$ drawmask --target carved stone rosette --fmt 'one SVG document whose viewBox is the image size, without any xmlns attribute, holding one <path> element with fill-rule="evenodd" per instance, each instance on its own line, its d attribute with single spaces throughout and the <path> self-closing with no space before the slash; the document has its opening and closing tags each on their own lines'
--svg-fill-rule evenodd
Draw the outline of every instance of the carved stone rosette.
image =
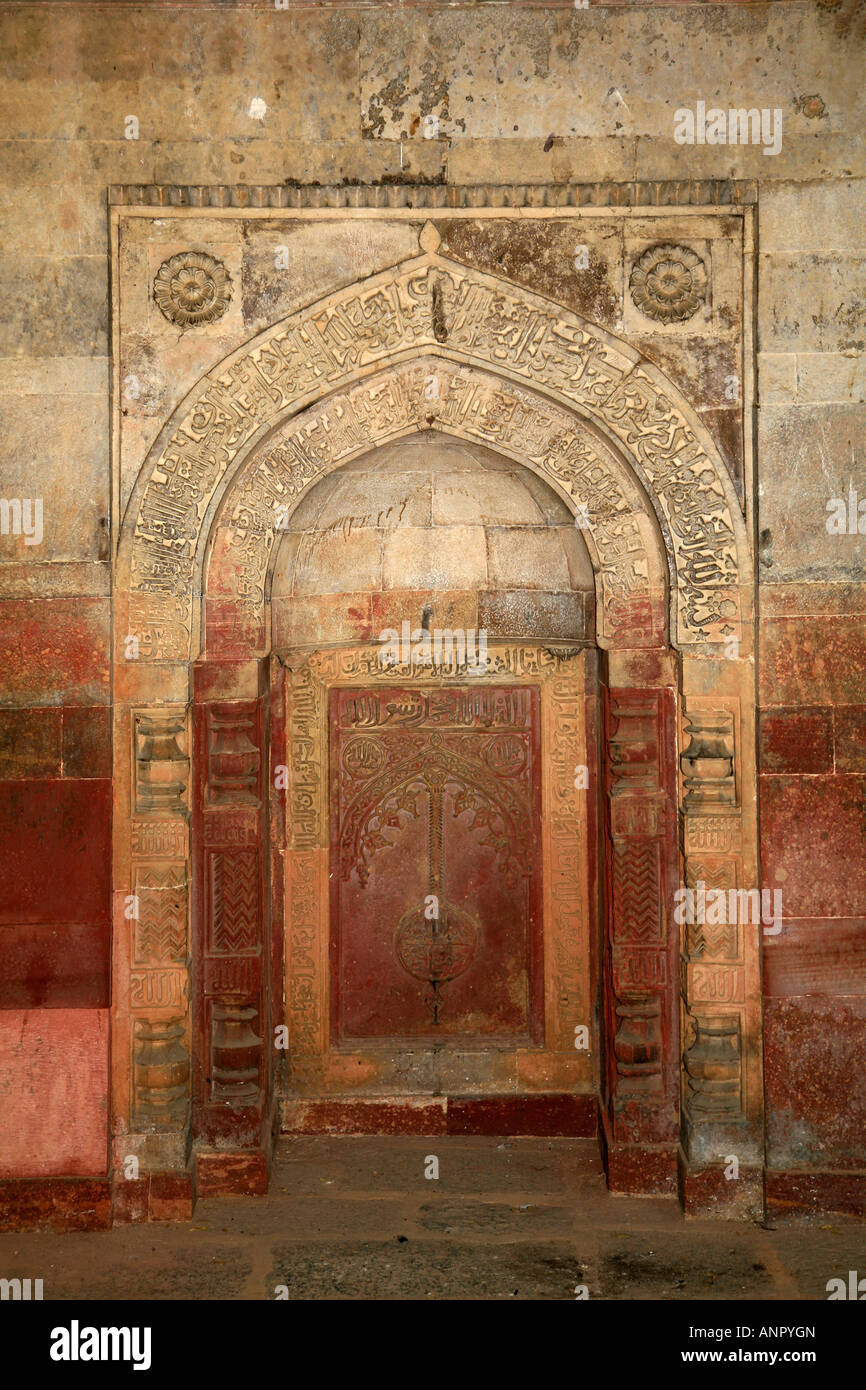
<svg viewBox="0 0 866 1390">
<path fill-rule="evenodd" d="M 213 323 L 224 314 L 231 297 L 231 281 L 225 266 L 218 260 L 206 252 L 192 250 L 178 253 L 161 264 L 154 279 L 153 297 L 164 317 L 177 327 L 188 328 Z"/>
</svg>

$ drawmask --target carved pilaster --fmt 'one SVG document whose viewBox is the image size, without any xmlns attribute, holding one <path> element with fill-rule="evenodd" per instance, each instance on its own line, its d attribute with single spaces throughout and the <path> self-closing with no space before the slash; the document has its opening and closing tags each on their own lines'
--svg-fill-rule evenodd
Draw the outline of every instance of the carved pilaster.
<svg viewBox="0 0 866 1390">
<path fill-rule="evenodd" d="M 607 693 L 607 789 L 609 847 L 607 956 L 612 976 L 608 1002 L 608 1027 L 612 1042 L 612 1063 L 608 1069 L 611 1135 L 616 1144 L 673 1143 L 676 1132 L 676 1086 L 670 1057 L 676 1026 L 670 1003 L 669 891 L 676 847 L 674 838 L 672 693 L 664 690 L 613 689 Z"/>
<path fill-rule="evenodd" d="M 197 937 L 201 966 L 198 984 L 197 1026 L 200 1054 L 195 1089 L 195 1132 L 197 1144 L 247 1148 L 260 1145 L 271 1070 L 264 1039 L 272 1034 L 265 986 L 268 978 L 269 900 L 265 887 L 270 870 L 266 840 L 268 799 L 264 787 L 268 695 L 256 693 L 259 679 L 230 666 L 213 663 L 196 668 L 196 746 L 198 754 L 194 822 L 196 835 Z M 252 678 L 257 682 L 251 698 L 210 700 L 204 696 L 212 689 L 247 689 Z"/>
</svg>

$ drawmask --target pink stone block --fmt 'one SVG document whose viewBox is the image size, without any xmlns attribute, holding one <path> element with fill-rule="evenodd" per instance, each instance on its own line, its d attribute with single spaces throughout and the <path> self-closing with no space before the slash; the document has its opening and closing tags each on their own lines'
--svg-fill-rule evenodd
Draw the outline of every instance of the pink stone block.
<svg viewBox="0 0 866 1390">
<path fill-rule="evenodd" d="M 64 1176 L 68 1177 L 105 1175 L 108 1165 L 108 1010 L 0 1010 L 0 1155 L 0 1178 Z"/>
</svg>

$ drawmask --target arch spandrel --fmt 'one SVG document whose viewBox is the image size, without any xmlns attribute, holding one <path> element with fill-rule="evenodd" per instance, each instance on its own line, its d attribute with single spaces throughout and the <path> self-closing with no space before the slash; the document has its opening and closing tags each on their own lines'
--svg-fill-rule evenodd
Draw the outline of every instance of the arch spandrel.
<svg viewBox="0 0 866 1390">
<path fill-rule="evenodd" d="M 707 432 L 678 391 L 631 347 L 553 302 L 444 259 L 428 248 L 425 254 L 333 295 L 272 327 L 217 365 L 177 409 L 151 450 L 133 494 L 119 554 L 118 587 L 130 590 L 129 630 L 150 630 L 149 660 L 186 660 L 197 649 L 197 596 L 210 526 L 247 459 L 288 418 L 359 380 L 423 354 L 446 355 L 453 363 L 493 373 L 588 421 L 619 447 L 664 535 L 672 578 L 671 638 L 679 646 L 711 642 L 739 632 L 741 590 L 750 585 L 749 543 L 733 484 Z M 422 245 L 432 247 L 437 235 L 429 226 L 422 233 Z"/>
</svg>

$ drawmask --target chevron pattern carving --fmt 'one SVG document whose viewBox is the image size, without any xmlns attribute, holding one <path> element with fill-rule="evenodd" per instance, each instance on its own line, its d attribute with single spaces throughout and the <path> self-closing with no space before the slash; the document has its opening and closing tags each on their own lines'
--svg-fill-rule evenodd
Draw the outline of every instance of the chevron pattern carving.
<svg viewBox="0 0 866 1390">
<path fill-rule="evenodd" d="M 660 892 L 659 851 L 656 840 L 629 839 L 614 841 L 613 866 L 613 929 L 615 942 L 647 942 L 661 939 L 662 931 Z"/>
<path fill-rule="evenodd" d="M 234 852 L 215 851 L 210 854 L 210 876 L 211 941 L 214 952 L 234 954 L 255 949 L 259 944 L 259 883 L 258 858 L 256 850 L 243 850 Z"/>
<path fill-rule="evenodd" d="M 148 893 L 140 897 L 140 917 L 136 924 L 135 941 L 135 957 L 137 963 L 183 962 L 186 958 L 186 896 L 176 893 Z"/>
<path fill-rule="evenodd" d="M 135 964 L 184 963 L 187 956 L 187 886 L 183 867 L 175 864 L 149 864 L 138 867 L 135 876 L 135 889 L 139 904 L 139 916 L 135 923 L 134 940 Z"/>
<path fill-rule="evenodd" d="M 686 941 L 689 958 L 705 957 L 717 959 L 736 959 L 738 952 L 738 936 L 736 923 L 695 923 L 686 924 Z M 735 860 L 704 861 L 690 856 L 686 862 L 686 885 L 694 890 L 702 881 L 708 893 L 716 888 L 726 890 L 737 887 L 737 866 Z"/>
</svg>

